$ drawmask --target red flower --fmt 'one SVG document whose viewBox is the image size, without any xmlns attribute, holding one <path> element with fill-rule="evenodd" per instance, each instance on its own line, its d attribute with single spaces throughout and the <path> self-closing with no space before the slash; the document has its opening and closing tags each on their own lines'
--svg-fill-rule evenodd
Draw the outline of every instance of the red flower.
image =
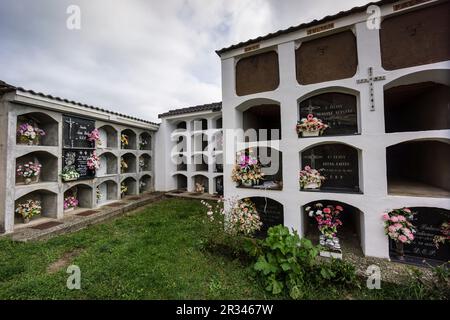
<svg viewBox="0 0 450 320">
<path fill-rule="evenodd" d="M 325 214 L 330 214 L 331 213 L 331 209 L 329 208 L 324 208 L 323 211 Z"/>
</svg>

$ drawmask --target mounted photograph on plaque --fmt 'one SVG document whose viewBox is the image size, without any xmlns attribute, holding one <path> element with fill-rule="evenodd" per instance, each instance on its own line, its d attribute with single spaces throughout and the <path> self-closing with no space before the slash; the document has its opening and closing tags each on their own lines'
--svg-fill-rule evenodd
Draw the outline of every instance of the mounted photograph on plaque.
<svg viewBox="0 0 450 320">
<path fill-rule="evenodd" d="M 315 190 L 342 192 L 360 192 L 359 181 L 359 163 L 358 150 L 348 145 L 334 143 L 336 144 L 325 144 L 316 146 L 301 152 L 301 167 L 310 170 L 316 170 L 321 178 L 320 188 Z"/>
<path fill-rule="evenodd" d="M 299 137 L 320 136 L 326 136 L 349 135 L 359 134 L 358 122 L 357 99 L 356 95 L 336 92 L 329 92 L 317 95 L 304 100 L 299 103 L 299 118 L 297 129 Z"/>
</svg>

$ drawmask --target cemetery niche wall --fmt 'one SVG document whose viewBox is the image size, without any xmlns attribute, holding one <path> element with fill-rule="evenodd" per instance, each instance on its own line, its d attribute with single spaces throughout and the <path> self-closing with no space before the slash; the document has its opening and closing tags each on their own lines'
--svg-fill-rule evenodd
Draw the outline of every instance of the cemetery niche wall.
<svg viewBox="0 0 450 320">
<path fill-rule="evenodd" d="M 298 133 L 299 137 L 303 137 L 306 135 L 302 131 L 305 129 L 303 124 L 310 114 L 311 115 L 318 119 L 317 122 L 328 126 L 321 131 L 316 124 L 314 131 L 318 131 L 317 135 L 327 136 L 350 135 L 359 134 L 358 121 L 358 115 L 357 98 L 355 95 L 351 94 L 336 92 L 325 92 L 308 98 L 299 102 L 299 118 L 300 129 L 298 129 Z M 311 134 L 310 136 L 315 136 Z"/>
<path fill-rule="evenodd" d="M 280 105 L 266 105 L 265 104 L 251 107 L 243 112 L 242 116 L 243 120 L 243 129 L 245 133 L 248 130 L 255 131 L 255 136 L 246 135 L 246 142 L 277 140 L 281 140 L 281 120 Z"/>
<path fill-rule="evenodd" d="M 301 85 L 305 85 L 335 80 L 353 77 L 356 73 L 358 64 L 356 37 L 350 29 L 342 32 L 311 40 L 301 42 L 299 48 L 295 50 L 296 68 L 296 74 L 297 80 Z"/>
<path fill-rule="evenodd" d="M 440 265 L 450 261 L 450 243 L 448 239 L 438 242 L 438 237 L 448 234 L 448 226 L 450 223 L 450 210 L 428 207 L 414 207 L 409 209 L 415 213 L 412 223 L 416 229 L 415 239 L 409 244 L 404 245 L 405 262 L 420 265 Z M 397 260 L 398 258 L 395 242 L 390 238 L 389 245 L 389 251 L 392 259 Z M 445 224 L 447 222 L 447 229 L 445 229 Z"/>
<path fill-rule="evenodd" d="M 254 236 L 258 238 L 263 238 L 267 236 L 267 232 L 269 228 L 279 225 L 284 225 L 284 209 L 282 204 L 270 198 L 264 197 L 250 197 L 249 199 L 255 204 L 256 210 L 260 217 L 262 224 L 261 229 Z"/>
<path fill-rule="evenodd" d="M 360 193 L 359 162 L 359 153 L 358 149 L 348 145 L 337 143 L 327 143 L 311 147 L 300 153 L 301 161 L 301 168 L 310 167 L 313 169 L 318 170 L 325 179 L 321 184 L 320 188 L 307 190 L 303 188 L 302 191 L 314 191 L 318 192 L 323 191 L 351 193 Z"/>
</svg>

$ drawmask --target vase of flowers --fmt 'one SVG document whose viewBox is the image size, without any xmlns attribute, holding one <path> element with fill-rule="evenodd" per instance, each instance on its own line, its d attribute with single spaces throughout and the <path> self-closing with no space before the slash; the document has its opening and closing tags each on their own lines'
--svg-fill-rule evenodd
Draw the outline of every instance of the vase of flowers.
<svg viewBox="0 0 450 320">
<path fill-rule="evenodd" d="M 128 165 L 122 156 L 120 162 L 121 169 L 121 173 L 125 173 L 128 168 Z"/>
<path fill-rule="evenodd" d="M 101 191 L 99 186 L 97 186 L 96 189 L 96 197 L 97 203 L 100 202 L 101 198 L 102 200 L 103 195 Z"/>
<path fill-rule="evenodd" d="M 17 205 L 15 212 L 20 215 L 23 219 L 24 224 L 28 223 L 33 216 L 40 215 L 42 211 L 41 202 L 37 200 L 32 200 L 30 199 L 26 201 Z"/>
<path fill-rule="evenodd" d="M 41 172 L 42 165 L 38 163 L 29 161 L 31 162 L 26 163 L 22 165 L 18 165 L 16 170 L 17 176 L 21 177 L 25 180 L 24 181 L 25 184 L 29 184 L 33 182 L 36 183 L 39 181 L 40 172 Z"/>
<path fill-rule="evenodd" d="M 74 209 L 78 207 L 79 203 L 79 202 L 76 197 L 72 196 L 65 197 L 63 206 L 64 207 L 64 211 L 67 212 L 73 211 Z"/>
<path fill-rule="evenodd" d="M 411 243 L 414 239 L 414 233 L 416 233 L 416 229 L 411 222 L 415 213 L 414 213 L 408 208 L 403 208 L 401 209 L 394 209 L 390 211 L 383 213 L 382 217 L 384 224 L 385 233 L 396 243 L 397 255 L 400 260 L 404 260 L 404 245 Z"/>
<path fill-rule="evenodd" d="M 121 134 L 121 148 L 123 149 L 127 146 L 128 146 L 129 143 L 128 136 L 124 134 Z"/>
<path fill-rule="evenodd" d="M 329 127 L 328 125 L 323 123 L 320 119 L 316 118 L 313 114 L 308 114 L 307 118 L 304 118 L 299 121 L 298 122 L 296 128 L 296 129 L 299 136 L 300 134 L 304 137 L 316 137 L 322 134 Z"/>
<path fill-rule="evenodd" d="M 97 170 L 100 168 L 100 158 L 97 156 L 95 151 L 93 151 L 93 152 L 89 158 L 88 157 L 86 166 L 87 164 L 88 169 L 92 171 Z"/>
<path fill-rule="evenodd" d="M 148 142 L 146 139 L 141 137 L 139 141 L 139 146 L 140 150 L 145 150 L 146 146 L 147 146 Z"/>
<path fill-rule="evenodd" d="M 450 221 L 446 222 L 444 222 L 441 226 L 440 230 L 440 234 L 436 235 L 433 240 L 434 243 L 437 249 L 439 249 L 439 245 L 442 244 L 444 244 L 450 242 Z"/>
<path fill-rule="evenodd" d="M 128 190 L 127 186 L 123 183 L 121 185 L 121 197 L 123 198 L 126 194 Z"/>
<path fill-rule="evenodd" d="M 24 123 L 19 126 L 19 127 L 17 131 L 19 138 L 20 143 L 25 144 L 31 145 L 35 144 L 39 144 L 39 139 L 41 136 L 45 136 L 45 131 L 29 123 Z"/>
<path fill-rule="evenodd" d="M 87 135 L 87 140 L 93 143 L 95 144 L 93 145 L 101 146 L 101 142 L 100 133 L 98 129 L 96 128 L 93 130 L 88 134 Z"/>
<path fill-rule="evenodd" d="M 325 177 L 321 175 L 319 171 L 315 169 L 312 169 L 309 165 L 304 168 L 305 169 L 300 171 L 299 177 L 299 181 L 301 189 L 307 190 L 308 189 L 319 189 L 325 179 Z"/>
<path fill-rule="evenodd" d="M 76 170 L 74 166 L 65 166 L 67 167 L 63 168 L 62 172 L 60 175 L 62 179 L 64 182 L 73 181 L 77 180 L 80 176 L 80 175 Z"/>
<path fill-rule="evenodd" d="M 144 171 L 145 167 L 145 160 L 143 159 L 139 159 L 139 171 Z"/>
<path fill-rule="evenodd" d="M 261 166 L 259 162 L 256 158 L 251 155 L 242 154 L 238 155 L 238 159 L 233 169 L 232 174 L 232 180 L 240 185 L 246 186 L 247 187 L 251 187 L 260 183 L 260 181 L 264 179 L 264 174 L 261 170 Z"/>
<path fill-rule="evenodd" d="M 342 226 L 342 222 L 339 217 L 344 210 L 342 206 L 338 205 L 327 205 L 326 207 L 321 203 L 317 203 L 309 207 L 305 208 L 305 210 L 309 217 L 314 218 L 318 225 L 319 230 L 326 240 L 331 241 L 337 236 L 338 227 Z"/>
</svg>

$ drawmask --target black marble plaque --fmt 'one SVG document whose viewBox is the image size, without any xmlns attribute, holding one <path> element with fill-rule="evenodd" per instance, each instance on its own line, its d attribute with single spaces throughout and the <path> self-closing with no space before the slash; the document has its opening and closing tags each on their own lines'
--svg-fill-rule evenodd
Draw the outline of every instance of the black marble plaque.
<svg viewBox="0 0 450 320">
<path fill-rule="evenodd" d="M 319 170 L 326 179 L 323 183 L 320 190 L 341 191 L 359 192 L 359 176 L 358 151 L 352 147 L 342 144 L 328 144 L 324 145 L 320 145 L 309 149 L 302 153 L 302 169 L 306 166 Z"/>
<path fill-rule="evenodd" d="M 63 147 L 72 149 L 75 148 L 93 148 L 95 147 L 94 143 L 87 140 L 87 136 L 91 131 L 95 129 L 95 121 L 88 119 L 64 115 L 63 118 Z"/>
<path fill-rule="evenodd" d="M 78 180 L 85 179 L 91 179 L 95 177 L 95 170 L 89 170 L 87 166 L 87 160 L 92 154 L 94 150 L 78 149 L 65 149 L 63 152 L 63 167 L 70 166 L 74 166 L 76 170 L 80 175 Z"/>
<path fill-rule="evenodd" d="M 338 93 L 325 93 L 310 98 L 301 102 L 300 105 L 300 118 L 307 118 L 308 114 L 312 114 L 316 117 L 322 120 L 323 123 L 329 125 L 329 128 L 325 130 L 323 134 L 324 136 L 357 134 L 358 130 L 357 101 L 356 96 L 350 94 Z"/>
<path fill-rule="evenodd" d="M 268 229 L 271 227 L 284 224 L 284 219 L 283 206 L 278 202 L 268 198 L 262 197 L 254 197 L 249 199 L 255 204 L 258 213 L 263 224 L 260 231 L 254 236 L 261 238 L 266 237 Z"/>
<path fill-rule="evenodd" d="M 445 222 L 450 221 L 450 210 L 426 207 L 417 207 L 413 208 L 409 208 L 414 212 L 417 212 L 412 222 L 417 231 L 413 243 L 404 245 L 404 252 L 406 257 L 416 258 L 418 263 L 424 260 L 431 260 L 444 262 L 448 262 L 450 259 L 450 246 L 448 242 L 444 243 L 440 243 L 438 249 L 433 241 L 435 236 L 441 234 L 441 225 Z M 394 241 L 390 239 L 390 248 L 391 254 L 395 259 L 396 253 L 396 246 Z"/>
</svg>

